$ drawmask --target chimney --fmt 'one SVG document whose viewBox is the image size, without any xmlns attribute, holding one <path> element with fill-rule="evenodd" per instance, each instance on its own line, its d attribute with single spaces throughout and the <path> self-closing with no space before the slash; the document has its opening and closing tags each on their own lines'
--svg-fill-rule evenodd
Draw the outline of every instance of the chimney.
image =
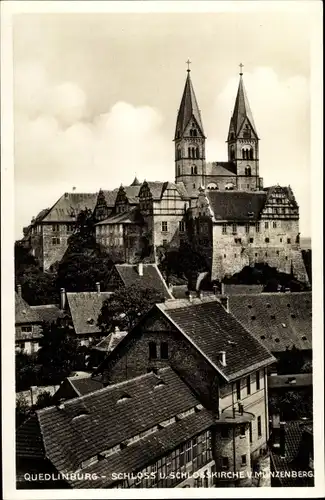
<svg viewBox="0 0 325 500">
<path fill-rule="evenodd" d="M 218 291 L 218 287 L 215 283 L 213 286 L 213 291 L 214 295 L 217 295 Z"/>
<path fill-rule="evenodd" d="M 280 456 L 283 457 L 285 456 L 285 422 L 281 421 L 280 424 Z"/>
<path fill-rule="evenodd" d="M 224 283 L 222 282 L 221 281 L 221 286 L 220 291 L 221 295 L 224 295 L 225 293 Z"/>
<path fill-rule="evenodd" d="M 221 366 L 226 366 L 226 353 L 225 351 L 221 351 L 219 352 L 220 358 L 220 363 L 223 365 Z"/>
<path fill-rule="evenodd" d="M 143 264 L 144 263 L 140 262 L 137 267 L 139 276 L 143 276 Z"/>
<path fill-rule="evenodd" d="M 188 296 L 189 302 L 192 302 L 193 298 L 191 291 Z"/>
<path fill-rule="evenodd" d="M 118 326 L 115 326 L 114 331 L 116 333 L 120 331 Z"/>
<path fill-rule="evenodd" d="M 220 302 L 226 311 L 229 313 L 229 300 L 228 296 L 223 296 L 220 298 Z"/>
<path fill-rule="evenodd" d="M 96 289 L 97 293 L 100 293 L 101 289 L 100 291 L 100 282 L 96 282 Z"/>
<path fill-rule="evenodd" d="M 65 309 L 66 299 L 66 293 L 64 288 L 61 288 L 60 291 L 60 309 L 63 310 Z"/>
<path fill-rule="evenodd" d="M 17 285 L 17 294 L 20 296 L 18 297 L 22 297 L 22 287 L 19 283 L 19 285 Z"/>
</svg>

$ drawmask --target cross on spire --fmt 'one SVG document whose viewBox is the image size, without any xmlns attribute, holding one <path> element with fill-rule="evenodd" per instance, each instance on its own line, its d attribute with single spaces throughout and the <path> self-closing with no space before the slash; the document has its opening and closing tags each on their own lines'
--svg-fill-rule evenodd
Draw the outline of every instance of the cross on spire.
<svg viewBox="0 0 325 500">
<path fill-rule="evenodd" d="M 239 64 L 240 70 L 240 71 L 239 75 L 242 76 L 243 75 L 242 68 L 245 66 L 241 63 Z"/>
<path fill-rule="evenodd" d="M 190 68 L 191 61 L 188 59 L 186 62 L 186 63 L 188 66 L 187 72 L 190 72 L 191 71 Z"/>
</svg>

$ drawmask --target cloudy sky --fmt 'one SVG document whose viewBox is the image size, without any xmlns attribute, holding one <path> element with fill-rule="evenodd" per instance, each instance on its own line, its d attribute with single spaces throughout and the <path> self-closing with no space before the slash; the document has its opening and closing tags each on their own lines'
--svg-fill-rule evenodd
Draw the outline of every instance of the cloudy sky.
<svg viewBox="0 0 325 500">
<path fill-rule="evenodd" d="M 244 63 L 244 81 L 260 139 L 260 173 L 266 185 L 277 183 L 292 186 L 300 207 L 302 236 L 310 236 L 310 59 L 309 52 L 311 30 L 307 14 L 292 13 L 249 12 L 216 13 L 32 14 L 16 15 L 13 24 L 15 159 L 15 237 L 21 237 L 23 227 L 42 209 L 50 206 L 66 191 L 92 192 L 131 183 L 136 173 L 140 180 L 174 180 L 174 161 L 173 136 L 176 117 L 186 77 L 186 59 L 191 58 L 192 79 L 207 135 L 207 157 L 209 161 L 226 160 L 226 138 L 238 84 L 239 62 Z"/>
</svg>

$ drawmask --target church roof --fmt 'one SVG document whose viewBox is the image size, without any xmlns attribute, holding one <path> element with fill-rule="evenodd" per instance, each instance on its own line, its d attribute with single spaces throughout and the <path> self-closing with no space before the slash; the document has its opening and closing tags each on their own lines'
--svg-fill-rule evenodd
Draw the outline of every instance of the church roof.
<svg viewBox="0 0 325 500">
<path fill-rule="evenodd" d="M 245 119 L 248 119 L 253 130 L 257 137 L 256 129 L 253 117 L 248 100 L 246 92 L 244 85 L 242 75 L 240 78 L 236 100 L 234 109 L 233 114 L 231 119 L 231 123 L 233 126 L 236 136 L 238 135 Z"/>
<path fill-rule="evenodd" d="M 226 221 L 226 220 L 242 222 L 259 219 L 258 218 L 265 205 L 267 195 L 266 192 L 227 191 L 211 190 L 207 190 L 206 195 L 215 218 L 218 221 Z"/>
<path fill-rule="evenodd" d="M 203 123 L 202 125 L 201 115 L 196 98 L 194 90 L 190 76 L 190 70 L 188 73 L 185 85 L 180 107 L 178 113 L 175 134 L 175 139 L 177 132 L 183 134 L 188 123 L 193 115 L 195 119 L 203 135 L 204 134 Z"/>
</svg>

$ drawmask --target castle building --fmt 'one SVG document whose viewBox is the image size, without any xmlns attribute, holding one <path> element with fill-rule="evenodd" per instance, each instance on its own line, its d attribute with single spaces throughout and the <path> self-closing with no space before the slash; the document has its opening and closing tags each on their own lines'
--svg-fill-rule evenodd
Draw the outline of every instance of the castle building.
<svg viewBox="0 0 325 500">
<path fill-rule="evenodd" d="M 96 240 L 118 261 L 134 264 L 144 259 L 155 262 L 159 261 L 159 248 L 178 248 L 183 240 L 187 240 L 205 257 L 210 273 L 211 279 L 220 281 L 235 274 L 248 265 L 266 264 L 288 274 L 292 273 L 299 281 L 309 283 L 300 247 L 299 218 L 299 208 L 291 188 L 277 185 L 265 188 L 259 170 L 259 138 L 244 86 L 242 70 L 240 74 L 238 89 L 233 112 L 230 121 L 227 138 L 228 162 L 207 162 L 205 152 L 206 138 L 201 114 L 191 78 L 189 68 L 177 117 L 174 139 L 175 151 L 175 182 L 149 181 L 139 182 L 136 177 L 131 185 L 108 191 L 100 190 L 98 194 L 65 193 L 52 208 L 41 212 L 25 233 L 25 238 L 45 271 L 61 260 L 68 246 L 68 239 L 75 226 L 78 211 L 88 208 L 92 209 L 94 214 Z"/>
</svg>

